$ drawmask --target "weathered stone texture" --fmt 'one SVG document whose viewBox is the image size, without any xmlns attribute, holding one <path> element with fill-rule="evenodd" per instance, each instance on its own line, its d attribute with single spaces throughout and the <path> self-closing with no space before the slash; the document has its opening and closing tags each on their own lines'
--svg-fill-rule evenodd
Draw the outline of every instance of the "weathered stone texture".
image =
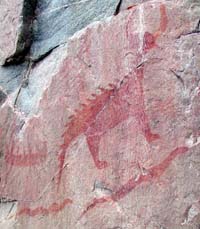
<svg viewBox="0 0 200 229">
<path fill-rule="evenodd" d="M 42 60 L 26 67 L 28 80 L 26 87 L 21 87 L 16 99 L 16 89 L 4 102 L 0 109 L 0 194 L 3 198 L 15 201 L 15 209 L 10 217 L 5 217 L 7 207 L 3 212 L 4 223 L 9 218 L 8 224 L 15 224 L 10 228 L 21 229 L 47 229 L 66 229 L 122 228 L 131 229 L 198 229 L 200 225 L 200 59 L 198 3 L 190 1 L 190 7 L 184 7 L 189 1 L 154 1 L 135 2 L 130 8 L 133 1 L 122 2 L 122 12 L 101 22 L 94 22 L 68 39 L 66 44 L 60 45 Z M 60 8 L 59 2 L 53 1 L 38 6 L 43 11 L 49 7 Z"/>
<path fill-rule="evenodd" d="M 68 37 L 72 36 L 76 32 L 83 28 L 90 23 L 94 21 L 101 20 L 106 17 L 113 15 L 115 11 L 118 1 L 116 0 L 100 0 L 102 1 L 96 0 L 75 0 L 77 1 L 69 0 L 62 0 L 64 1 L 56 0 L 42 0 L 38 2 L 36 13 L 37 20 L 35 21 L 34 32 L 34 42 L 31 49 L 31 54 L 33 59 L 36 59 L 43 55 L 53 48 L 54 48 L 61 44 L 66 42 Z"/>
<path fill-rule="evenodd" d="M 7 94 L 9 94 L 15 91 L 20 84 L 24 73 L 27 67 L 27 63 L 24 63 L 20 65 L 12 65 L 4 67 L 0 67 L 0 86 L 4 89 Z"/>
<path fill-rule="evenodd" d="M 0 227 L 4 229 L 12 229 L 16 223 L 14 216 L 16 215 L 17 209 L 17 201 L 2 199 L 0 201 Z"/>
<path fill-rule="evenodd" d="M 23 2 L 22 0 L 14 1 L 9 1 L 5 0 L 0 2 L 0 32 L 1 30 L 0 37 L 0 57 L 1 63 L 4 63 L 6 59 L 13 55 L 15 53 L 16 49 L 16 43 L 18 39 L 17 32 L 19 25 L 20 17 L 22 9 Z"/>
<path fill-rule="evenodd" d="M 21 59 L 21 55 L 25 53 L 29 47 L 31 43 L 32 37 L 31 31 L 32 31 L 31 26 L 34 14 L 34 9 L 36 4 L 36 0 L 16 0 L 12 1 L 2 0 L 0 3 L 0 64 L 4 64 L 12 62 Z"/>
</svg>

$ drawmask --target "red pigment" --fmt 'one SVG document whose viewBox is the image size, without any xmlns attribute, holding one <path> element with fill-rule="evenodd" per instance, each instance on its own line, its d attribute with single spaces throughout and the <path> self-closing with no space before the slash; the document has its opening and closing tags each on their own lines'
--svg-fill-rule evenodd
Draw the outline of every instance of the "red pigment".
<svg viewBox="0 0 200 229">
<path fill-rule="evenodd" d="M 7 163 L 13 166 L 26 167 L 27 167 L 31 166 L 36 165 L 42 162 L 46 159 L 46 154 L 38 153 L 33 153 L 31 154 L 21 154 L 17 155 L 13 154 L 9 154 L 5 156 L 6 163 Z"/>
<path fill-rule="evenodd" d="M 185 153 L 188 151 L 188 147 L 179 147 L 174 150 L 159 164 L 149 169 L 147 174 L 142 176 L 142 173 L 136 181 L 134 178 L 129 179 L 127 183 L 123 185 L 115 192 L 109 197 L 94 198 L 94 199 L 86 208 L 81 215 L 81 217 L 94 208 L 103 203 L 113 201 L 117 201 L 123 198 L 127 195 L 138 186 L 143 183 L 148 182 L 150 182 L 155 179 L 160 177 L 166 170 L 177 156 Z"/>
<path fill-rule="evenodd" d="M 95 165 L 98 169 L 102 169 L 108 167 L 108 162 L 99 160 L 99 146 L 101 138 L 105 133 L 127 119 L 132 116 L 138 121 L 138 125 L 145 137 L 148 142 L 151 142 L 159 138 L 159 135 L 152 133 L 150 129 L 148 118 L 145 112 L 144 96 L 143 89 L 143 68 L 140 68 L 131 73 L 126 78 L 125 82 L 118 88 L 112 85 L 111 89 L 101 89 L 101 94 L 97 95 L 93 100 L 89 100 L 87 104 L 79 111 L 73 116 L 71 120 L 66 126 L 66 130 L 63 135 L 64 141 L 63 145 L 61 147 L 61 151 L 58 157 L 59 161 L 59 169 L 58 184 L 60 184 L 61 177 L 65 159 L 65 155 L 68 148 L 72 141 L 73 141 L 81 134 L 85 134 L 88 146 Z"/>
<path fill-rule="evenodd" d="M 26 167 L 33 166 L 41 163 L 45 160 L 47 156 L 46 145 L 47 144 L 43 143 L 42 149 L 38 149 L 40 148 L 36 146 L 37 151 L 35 153 L 29 145 L 28 147 L 27 152 L 19 153 L 19 147 L 16 143 L 16 146 L 13 139 L 13 135 L 12 134 L 10 144 L 7 144 L 6 148 L 5 159 L 6 163 L 7 163 L 13 166 Z"/>
<path fill-rule="evenodd" d="M 128 7 L 125 9 L 129 10 L 137 6 L 138 5 L 133 5 Z"/>
<path fill-rule="evenodd" d="M 69 146 L 80 134 L 84 133 L 86 137 L 88 146 L 96 167 L 102 169 L 108 167 L 108 162 L 99 160 L 99 146 L 102 135 L 120 123 L 132 116 L 136 118 L 145 137 L 148 142 L 154 141 L 160 137 L 158 135 L 151 132 L 147 116 L 145 112 L 143 89 L 142 83 L 143 79 L 143 68 L 140 68 L 127 78 L 129 79 L 118 89 L 114 86 L 110 89 L 101 89 L 101 94 L 96 96 L 93 100 L 89 100 L 85 106 L 73 116 L 71 121 L 66 126 L 66 130 L 63 135 L 64 141 L 63 145 L 61 147 L 61 151 L 58 157 L 59 163 L 58 185 L 60 184 L 65 158 L 66 152 Z M 145 52 L 152 48 L 156 47 L 156 40 L 157 36 L 145 31 L 143 42 L 143 49 Z M 162 4 L 160 7 L 160 13 L 161 17 L 160 22 L 160 27 L 158 31 L 164 32 L 166 30 L 167 22 L 166 7 Z M 126 100 L 122 98 L 129 98 L 131 103 L 126 99 Z M 128 28 L 129 21 L 127 25 Z M 131 92 L 135 91 L 135 93 Z"/>
<path fill-rule="evenodd" d="M 21 209 L 18 213 L 17 215 L 19 216 L 22 215 L 27 215 L 33 217 L 39 215 L 44 215 L 55 214 L 64 209 L 66 205 L 71 204 L 72 204 L 72 200 L 68 199 L 65 199 L 64 201 L 60 203 L 55 203 L 57 202 L 52 203 L 48 208 L 45 208 L 41 206 L 42 207 L 38 207 L 34 209 L 26 208 Z"/>
<path fill-rule="evenodd" d="M 161 4 L 160 7 L 160 25 L 158 29 L 154 34 L 147 32 L 145 32 L 143 40 L 143 49 L 145 52 L 148 51 L 148 50 L 156 47 L 156 39 L 166 30 L 168 21 L 167 16 L 166 9 L 165 5 Z"/>
<path fill-rule="evenodd" d="M 160 29 L 158 29 L 162 32 L 165 32 L 167 27 L 168 21 L 166 10 L 166 9 L 165 5 L 161 4 L 160 9 L 161 20 L 160 21 Z"/>
<path fill-rule="evenodd" d="M 145 32 L 143 40 L 143 51 L 146 51 L 155 47 L 156 47 L 156 39 L 154 35 L 148 32 Z"/>
</svg>

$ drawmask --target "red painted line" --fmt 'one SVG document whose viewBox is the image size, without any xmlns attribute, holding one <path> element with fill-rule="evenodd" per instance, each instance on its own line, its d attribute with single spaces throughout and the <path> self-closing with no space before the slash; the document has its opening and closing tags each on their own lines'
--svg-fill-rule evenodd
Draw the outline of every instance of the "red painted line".
<svg viewBox="0 0 200 229">
<path fill-rule="evenodd" d="M 166 31 L 167 27 L 168 21 L 166 10 L 166 8 L 164 4 L 161 4 L 160 9 L 161 18 L 160 23 L 160 29 L 159 29 L 162 33 Z"/>
<path fill-rule="evenodd" d="M 66 205 L 72 204 L 72 200 L 67 198 L 63 202 L 59 203 L 53 202 L 55 203 L 53 203 L 47 208 L 41 207 L 43 206 L 39 207 L 38 207 L 34 209 L 28 208 L 24 208 L 20 210 L 17 214 L 17 216 L 25 215 L 29 215 L 27 216 L 33 217 L 39 215 L 44 215 L 55 214 L 64 209 Z"/>
<path fill-rule="evenodd" d="M 136 7 L 138 5 L 132 5 L 128 7 L 125 9 L 130 10 Z"/>
<path fill-rule="evenodd" d="M 17 155 L 10 153 L 6 155 L 5 158 L 6 163 L 7 163 L 13 166 L 24 167 L 28 167 L 33 166 L 39 164 L 45 160 L 47 156 L 46 153 L 34 153 L 28 154 L 30 153 L 25 154 L 21 154 Z"/>
<path fill-rule="evenodd" d="M 138 179 L 134 180 L 133 178 L 129 179 L 127 183 L 123 185 L 115 192 L 110 196 L 109 197 L 95 198 L 94 199 L 86 208 L 81 215 L 81 217 L 83 216 L 89 211 L 93 209 L 99 205 L 103 203 L 113 201 L 117 201 L 123 198 L 127 195 L 138 186 L 143 183 L 152 181 L 153 180 L 160 177 L 166 170 L 170 165 L 173 160 L 179 155 L 186 153 L 189 149 L 186 147 L 179 147 L 174 150 L 159 164 L 149 169 L 147 174 L 145 175 L 140 175 Z"/>
<path fill-rule="evenodd" d="M 13 139 L 13 136 L 11 136 L 11 139 L 10 144 L 7 144 L 6 147 L 5 159 L 6 163 L 12 165 L 12 166 L 25 167 L 33 166 L 41 163 L 45 160 L 47 156 L 47 151 L 45 142 L 41 147 L 43 149 L 39 149 L 39 147 L 35 145 L 36 151 L 35 153 L 30 145 L 28 145 L 27 152 L 24 152 L 24 148 L 22 153 L 19 152 L 19 148 L 18 144 L 20 143 L 15 143 Z"/>
</svg>

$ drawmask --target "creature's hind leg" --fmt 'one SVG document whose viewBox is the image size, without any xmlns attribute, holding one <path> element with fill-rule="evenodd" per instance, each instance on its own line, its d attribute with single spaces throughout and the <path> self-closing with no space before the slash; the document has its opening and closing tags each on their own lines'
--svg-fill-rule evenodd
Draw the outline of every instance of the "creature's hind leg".
<svg viewBox="0 0 200 229">
<path fill-rule="evenodd" d="M 143 110 L 137 114 L 136 117 L 142 131 L 146 139 L 149 143 L 160 138 L 161 137 L 157 134 L 152 133 L 149 123 L 148 117 L 147 116 L 144 110 Z"/>
<path fill-rule="evenodd" d="M 143 90 L 143 86 L 144 70 L 142 66 L 140 69 L 138 69 L 136 73 L 137 79 L 135 83 L 135 87 L 137 94 L 137 98 L 138 104 L 134 107 L 133 108 L 133 113 L 136 118 L 143 133 L 147 141 L 147 142 L 151 142 L 155 140 L 160 138 L 161 137 L 157 134 L 152 133 L 151 130 L 149 123 L 149 120 L 145 112 L 144 94 Z"/>
<path fill-rule="evenodd" d="M 109 164 L 105 161 L 103 161 L 99 160 L 99 148 L 100 138 L 102 138 L 98 135 L 87 135 L 86 138 L 87 136 L 87 141 L 89 149 L 91 153 L 91 155 L 93 158 L 93 160 L 97 168 L 100 169 L 106 168 L 108 165 Z"/>
</svg>

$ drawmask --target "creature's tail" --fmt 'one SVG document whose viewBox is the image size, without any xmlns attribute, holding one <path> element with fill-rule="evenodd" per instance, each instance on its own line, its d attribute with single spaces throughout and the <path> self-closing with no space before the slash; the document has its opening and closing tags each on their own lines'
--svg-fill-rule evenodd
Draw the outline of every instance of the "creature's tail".
<svg viewBox="0 0 200 229">
<path fill-rule="evenodd" d="M 60 152 L 58 155 L 58 160 L 59 170 L 58 172 L 56 184 L 57 184 L 57 189 L 59 189 L 60 185 L 63 172 L 63 170 L 65 166 L 65 162 L 66 152 L 68 148 L 69 144 L 69 143 L 66 144 L 65 142 L 64 144 L 60 146 L 61 151 Z"/>
<path fill-rule="evenodd" d="M 63 149 L 62 151 L 58 156 L 59 168 L 57 182 L 58 188 L 60 185 L 62 174 L 64 167 L 65 156 L 65 152 Z"/>
</svg>

